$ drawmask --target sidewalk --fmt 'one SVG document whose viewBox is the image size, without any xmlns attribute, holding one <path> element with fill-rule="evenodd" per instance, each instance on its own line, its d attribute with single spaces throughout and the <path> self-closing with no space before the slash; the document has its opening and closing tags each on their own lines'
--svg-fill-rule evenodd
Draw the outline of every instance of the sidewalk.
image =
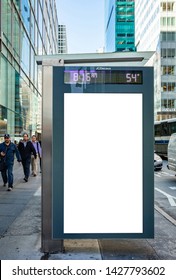
<svg viewBox="0 0 176 280">
<path fill-rule="evenodd" d="M 41 245 L 41 176 L 40 172 L 36 177 L 30 177 L 28 182 L 24 184 L 22 166 L 15 162 L 14 169 L 14 189 L 10 192 L 6 191 L 8 187 L 3 187 L 2 179 L 0 176 L 0 260 L 36 260 L 45 259 L 44 254 L 40 251 Z M 93 259 L 101 259 L 97 240 L 66 240 L 64 243 L 67 253 L 66 254 L 60 253 L 50 256 L 51 259 Z"/>
<path fill-rule="evenodd" d="M 15 162 L 14 169 L 14 189 L 10 192 L 6 191 L 8 187 L 3 187 L 2 177 L 0 180 L 0 259 L 39 259 L 43 255 L 40 251 L 40 243 L 41 221 L 41 197 L 40 193 L 41 185 L 41 176 L 40 172 L 37 177 L 30 177 L 28 183 L 25 183 L 23 179 L 24 177 L 22 169 L 22 165 L 19 165 L 19 163 Z"/>
<path fill-rule="evenodd" d="M 176 238 L 175 234 L 176 230 L 176 226 L 174 225 L 165 218 L 157 211 L 155 211 L 155 238 L 150 240 L 148 239 L 133 239 L 101 240 L 64 240 L 65 253 L 58 253 L 49 255 L 45 255 L 40 251 L 41 245 L 41 176 L 40 172 L 36 177 L 30 177 L 28 183 L 24 183 L 23 178 L 22 166 L 15 162 L 14 173 L 14 190 L 8 193 L 3 185 L 0 177 L 0 260 L 38 260 L 42 259 L 57 260 L 132 260 L 137 259 L 150 260 L 155 259 L 176 260 Z"/>
</svg>

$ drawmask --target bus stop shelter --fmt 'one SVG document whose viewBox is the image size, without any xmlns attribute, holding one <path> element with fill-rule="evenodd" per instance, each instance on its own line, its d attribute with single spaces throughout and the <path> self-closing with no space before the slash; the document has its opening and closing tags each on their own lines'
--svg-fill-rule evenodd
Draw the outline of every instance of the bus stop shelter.
<svg viewBox="0 0 176 280">
<path fill-rule="evenodd" d="M 136 53 L 123 52 L 125 53 L 87 54 L 60 54 L 52 56 L 37 56 L 37 62 L 42 71 L 42 146 L 43 152 L 42 169 L 42 252 L 48 252 L 63 251 L 64 239 L 109 238 L 154 238 L 154 185 L 153 162 L 153 129 L 154 91 L 153 87 L 154 71 L 152 64 L 154 52 Z"/>
</svg>

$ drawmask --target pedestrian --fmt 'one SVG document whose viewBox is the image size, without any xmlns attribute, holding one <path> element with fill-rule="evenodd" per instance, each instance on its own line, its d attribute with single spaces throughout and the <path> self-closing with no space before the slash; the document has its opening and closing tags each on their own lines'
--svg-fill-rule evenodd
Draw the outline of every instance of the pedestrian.
<svg viewBox="0 0 176 280">
<path fill-rule="evenodd" d="M 40 173 L 42 173 L 42 157 L 40 155 Z M 42 148 L 41 139 L 40 141 L 39 139 L 39 143 L 42 150 Z"/>
<path fill-rule="evenodd" d="M 15 144 L 11 142 L 11 139 L 9 134 L 5 134 L 4 137 L 4 142 L 0 144 L 0 153 L 1 159 L 5 162 L 4 167 L 4 168 L 1 172 L 2 177 L 4 185 L 4 188 L 8 182 L 8 187 L 7 191 L 11 191 L 13 188 L 13 172 L 14 158 L 14 154 L 16 154 L 17 160 L 19 162 L 21 162 L 21 157 L 19 152 Z"/>
<path fill-rule="evenodd" d="M 24 181 L 27 182 L 30 174 L 30 172 L 31 154 L 33 154 L 35 159 L 37 157 L 35 149 L 31 142 L 30 140 L 29 142 L 29 138 L 27 133 L 24 133 L 23 136 L 23 140 L 19 142 L 18 149 L 20 153 L 22 159 L 22 163 L 24 172 Z"/>
<path fill-rule="evenodd" d="M 35 149 L 37 155 L 36 159 L 33 154 L 31 157 L 31 163 L 32 171 L 32 175 L 35 176 L 37 175 L 38 163 L 38 159 L 41 159 L 41 155 L 42 153 L 40 144 L 37 140 L 36 136 L 34 135 L 33 134 L 31 141 Z"/>
</svg>

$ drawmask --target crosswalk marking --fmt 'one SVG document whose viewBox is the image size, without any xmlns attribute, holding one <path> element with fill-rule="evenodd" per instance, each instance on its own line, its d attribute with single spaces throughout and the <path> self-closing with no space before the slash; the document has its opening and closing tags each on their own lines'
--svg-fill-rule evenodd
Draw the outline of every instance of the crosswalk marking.
<svg viewBox="0 0 176 280">
<path fill-rule="evenodd" d="M 175 175 L 162 171 L 160 172 L 156 172 L 154 173 L 156 177 L 163 177 L 161 176 L 165 177 L 163 176 L 175 177 Z"/>
<path fill-rule="evenodd" d="M 168 175 L 170 173 L 164 172 L 166 171 L 161 171 L 162 174 L 164 174 Z"/>
<path fill-rule="evenodd" d="M 169 202 L 171 206 L 176 206 L 176 201 L 175 203 L 176 197 L 173 196 L 163 191 L 158 188 L 155 188 L 155 190 L 161 193 L 165 196 L 167 197 L 168 201 Z"/>
<path fill-rule="evenodd" d="M 157 177 L 161 177 L 161 175 L 157 173 L 153 174 Z"/>
</svg>

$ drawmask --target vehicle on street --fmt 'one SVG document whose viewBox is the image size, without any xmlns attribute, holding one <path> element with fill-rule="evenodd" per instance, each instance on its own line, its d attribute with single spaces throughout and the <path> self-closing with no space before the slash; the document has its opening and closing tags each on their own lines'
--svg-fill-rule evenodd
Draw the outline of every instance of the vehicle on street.
<svg viewBox="0 0 176 280">
<path fill-rule="evenodd" d="M 155 152 L 159 155 L 163 157 L 167 157 L 167 155 L 168 145 L 171 134 L 176 133 L 176 118 L 171 118 L 173 119 L 167 119 L 159 121 L 155 121 L 154 126 L 155 144 Z"/>
<path fill-rule="evenodd" d="M 157 170 L 161 170 L 163 165 L 163 161 L 161 157 L 155 153 L 154 154 L 154 170 L 156 171 Z"/>
<path fill-rule="evenodd" d="M 170 138 L 168 146 L 168 166 L 167 164 L 168 169 L 176 172 L 176 133 L 173 133 Z"/>
</svg>

